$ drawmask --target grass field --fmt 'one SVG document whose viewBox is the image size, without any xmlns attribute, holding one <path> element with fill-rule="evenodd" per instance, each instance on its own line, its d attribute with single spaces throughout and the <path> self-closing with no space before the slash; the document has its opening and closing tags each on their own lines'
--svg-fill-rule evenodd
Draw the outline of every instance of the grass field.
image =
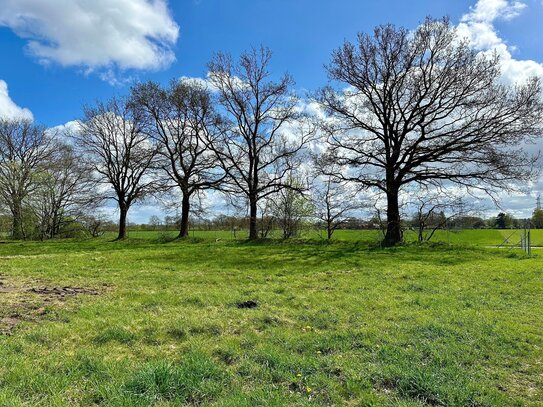
<svg viewBox="0 0 543 407">
<path fill-rule="evenodd" d="M 131 232 L 128 242 L 111 242 L 109 236 L 97 240 L 12 243 L 0 244 L 0 341 L 0 406 L 41 405 L 175 406 L 192 404 L 226 406 L 342 405 L 365 406 L 538 406 L 543 405 L 543 251 L 529 258 L 514 250 L 494 250 L 479 246 L 499 245 L 505 237 L 503 231 L 440 232 L 437 241 L 455 243 L 420 246 L 413 244 L 386 250 L 375 248 L 376 232 L 339 232 L 330 245 L 313 236 L 308 240 L 291 242 L 271 241 L 252 243 L 232 240 L 229 232 L 195 232 L 195 237 L 183 242 L 171 241 L 163 233 Z M 543 233 L 534 230 L 534 242 L 543 245 Z"/>
<path fill-rule="evenodd" d="M 516 229 L 465 229 L 463 230 L 438 230 L 430 241 L 434 242 L 461 245 L 492 246 L 499 246 L 510 247 L 519 245 L 523 231 Z M 381 232 L 376 230 L 337 230 L 333 236 L 333 240 L 365 242 L 369 244 L 374 244 L 382 238 Z M 194 238 L 202 238 L 208 240 L 239 240 L 248 238 L 248 231 L 238 231 L 235 239 L 231 231 L 191 231 L 190 236 Z M 165 241 L 177 237 L 177 231 L 158 232 L 142 231 L 133 231 L 128 234 L 134 239 L 161 239 Z M 327 234 L 323 231 L 309 231 L 302 234 L 302 239 L 314 241 L 324 241 Z M 532 246 L 543 247 L 543 229 L 533 229 L 531 232 Z M 414 242 L 418 239 L 415 231 L 406 231 L 404 237 L 407 242 Z M 278 238 L 282 235 L 277 231 L 272 234 L 274 238 Z M 112 240 L 115 234 L 110 234 Z"/>
</svg>

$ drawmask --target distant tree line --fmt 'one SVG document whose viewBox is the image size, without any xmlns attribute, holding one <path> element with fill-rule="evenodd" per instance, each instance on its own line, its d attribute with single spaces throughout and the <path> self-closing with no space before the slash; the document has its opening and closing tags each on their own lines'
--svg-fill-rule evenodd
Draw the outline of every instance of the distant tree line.
<svg viewBox="0 0 543 407">
<path fill-rule="evenodd" d="M 502 212 L 495 216 L 489 217 L 483 217 L 474 215 L 456 214 L 442 211 L 432 212 L 425 212 L 422 216 L 417 210 L 413 210 L 410 217 L 406 217 L 402 222 L 402 229 L 417 232 L 420 241 L 430 241 L 437 230 L 443 230 L 454 231 L 470 229 L 519 229 L 524 228 L 543 229 L 543 224 L 539 210 L 535 209 L 532 218 L 516 218 L 509 214 Z M 272 212 L 258 222 L 263 229 L 259 229 L 259 236 L 264 237 L 274 236 L 293 237 L 305 232 L 324 231 L 323 236 L 329 240 L 327 224 L 318 218 L 314 210 L 304 213 L 300 212 L 299 217 L 295 218 L 298 222 L 291 221 L 287 222 L 282 221 L 281 212 L 276 215 Z M 190 219 L 191 231 L 229 231 L 234 236 L 243 237 L 249 229 L 250 221 L 249 216 L 220 215 L 211 218 L 199 217 Z M 132 230 L 155 231 L 168 231 L 179 230 L 181 218 L 174 216 L 165 216 L 163 219 L 153 214 L 146 223 L 130 225 Z M 338 230 L 380 230 L 380 224 L 377 216 L 361 217 L 352 216 L 343 218 L 331 232 Z M 103 224 L 110 230 L 115 229 L 115 224 Z M 294 223 L 296 227 L 289 227 Z"/>
<path fill-rule="evenodd" d="M 294 80 L 290 75 L 274 76 L 270 71 L 272 52 L 264 47 L 249 50 L 236 59 L 218 52 L 209 63 L 207 79 L 173 80 L 167 87 L 151 81 L 134 85 L 126 95 L 83 107 L 84 115 L 70 131 L 44 128 L 27 120 L 0 119 L 0 208 L 9 220 L 9 234 L 16 239 L 46 239 L 64 236 L 79 230 L 95 236 L 112 225 L 97 212 L 106 201 L 115 202 L 119 213 L 117 239 L 126 238 L 128 213 L 134 204 L 151 198 L 174 197 L 181 214 L 174 222 L 181 238 L 188 236 L 191 227 L 247 227 L 249 239 L 265 238 L 273 228 L 281 230 L 284 238 L 296 236 L 304 223 L 320 225 L 330 239 L 336 229 L 352 227 L 382 227 L 384 245 L 391 246 L 401 242 L 405 228 L 417 228 L 420 240 L 430 239 L 436 229 L 458 225 L 506 227 L 515 223 L 504 214 L 493 225 L 472 215 L 475 209 L 466 207 L 461 195 L 483 193 L 495 198 L 500 191 L 510 191 L 539 175 L 535 157 L 521 147 L 543 133 L 543 108 L 540 79 L 536 78 L 509 86 L 501 80 L 498 56 L 477 53 L 446 19 L 427 19 L 413 32 L 390 25 L 379 26 L 370 34 L 360 33 L 355 42 L 347 41 L 334 52 L 327 68 L 330 84 L 312 94 L 308 106 L 293 92 Z M 222 194 L 231 205 L 245 214 L 234 218 L 221 216 L 209 221 L 193 221 L 201 203 L 210 192 Z M 364 222 L 355 219 L 372 208 L 375 218 Z M 532 221 L 541 227 L 543 216 L 538 213 Z"/>
</svg>

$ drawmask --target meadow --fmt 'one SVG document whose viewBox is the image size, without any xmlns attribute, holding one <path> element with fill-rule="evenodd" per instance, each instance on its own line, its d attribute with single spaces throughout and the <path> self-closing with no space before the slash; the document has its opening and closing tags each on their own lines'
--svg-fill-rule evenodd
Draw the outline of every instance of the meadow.
<svg viewBox="0 0 543 407">
<path fill-rule="evenodd" d="M 407 245 L 385 250 L 377 246 L 378 231 L 339 231 L 330 244 L 314 233 L 292 241 L 270 240 L 250 243 L 227 232 L 195 232 L 185 241 L 172 240 L 176 232 L 131 232 L 126 241 L 114 242 L 109 235 L 97 239 L 38 242 L 3 242 L 0 247 L 0 406 L 149 406 L 209 405 L 224 406 L 344 405 L 361 406 L 538 406 L 543 404 L 543 250 L 528 257 L 516 249 L 493 249 L 514 231 L 477 230 L 457 232 L 439 231 L 434 243 L 418 245 L 412 232 L 406 236 Z M 543 246 L 543 231 L 533 231 L 533 244 Z"/>
<path fill-rule="evenodd" d="M 517 229 L 452 229 L 450 230 L 437 230 L 430 241 L 432 243 L 441 243 L 465 246 L 471 246 L 513 248 L 519 245 L 523 230 Z M 337 230 L 333 236 L 333 241 L 340 241 L 363 242 L 369 245 L 376 245 L 382 238 L 382 232 L 378 230 Z M 240 240 L 248 238 L 248 233 L 244 230 L 235 232 L 222 230 L 212 231 L 203 231 L 195 230 L 190 232 L 190 238 L 221 241 Z M 149 231 L 131 231 L 128 236 L 134 239 L 158 239 L 164 241 L 173 240 L 179 232 L 173 231 L 155 232 Z M 326 241 L 326 231 L 306 230 L 301 233 L 301 240 L 321 242 Z M 531 229 L 531 240 L 534 247 L 543 247 L 543 229 Z M 407 243 L 417 242 L 417 232 L 408 229 L 403 235 Z M 272 231 L 269 236 L 273 239 L 281 239 L 281 231 Z M 115 234 L 111 234 L 108 238 L 113 239 Z"/>
</svg>

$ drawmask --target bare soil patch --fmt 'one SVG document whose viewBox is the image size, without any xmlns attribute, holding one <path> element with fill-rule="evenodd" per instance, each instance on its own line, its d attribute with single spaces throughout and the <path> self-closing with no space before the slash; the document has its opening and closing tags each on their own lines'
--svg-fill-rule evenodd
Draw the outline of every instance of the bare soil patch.
<svg viewBox="0 0 543 407">
<path fill-rule="evenodd" d="M 32 288 L 28 291 L 38 294 L 48 296 L 56 296 L 60 297 L 69 296 L 73 296 L 83 294 L 92 295 L 96 295 L 99 293 L 95 290 L 79 287 L 75 287 L 65 286 L 63 287 L 44 287 Z"/>
<path fill-rule="evenodd" d="M 7 276 L 0 274 L 0 335 L 10 335 L 15 327 L 23 321 L 37 321 L 44 318 L 50 310 L 50 307 L 61 307 L 66 298 L 81 295 L 98 295 L 99 291 L 94 289 L 70 286 L 51 286 L 43 285 L 43 281 L 27 280 L 8 278 Z"/>
</svg>

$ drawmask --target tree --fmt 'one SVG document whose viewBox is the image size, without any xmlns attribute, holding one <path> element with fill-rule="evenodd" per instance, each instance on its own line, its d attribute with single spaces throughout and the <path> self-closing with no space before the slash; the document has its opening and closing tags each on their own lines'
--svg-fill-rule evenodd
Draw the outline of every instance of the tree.
<svg viewBox="0 0 543 407">
<path fill-rule="evenodd" d="M 0 119 L 0 198 L 9 209 L 12 217 L 12 226 L 11 234 L 14 239 L 26 239 L 26 233 L 23 223 L 24 211 L 23 204 L 28 197 L 36 188 L 36 176 L 48 161 L 52 151 L 50 147 L 52 137 L 48 136 L 45 128 L 34 124 L 28 120 L 14 120 Z"/>
<path fill-rule="evenodd" d="M 543 209 L 539 208 L 537 208 L 533 211 L 532 218 L 532 223 L 534 228 L 539 229 L 543 228 Z"/>
<path fill-rule="evenodd" d="M 149 219 L 148 224 L 153 230 L 158 230 L 162 223 L 161 219 L 156 215 L 152 215 Z"/>
<path fill-rule="evenodd" d="M 418 191 L 412 193 L 413 198 L 409 205 L 415 208 L 415 212 L 413 218 L 412 225 L 417 229 L 418 239 L 419 242 L 430 241 L 437 230 L 445 228 L 449 222 L 459 217 L 467 215 L 472 211 L 471 206 L 466 204 L 462 198 L 462 196 L 450 191 L 442 190 L 431 190 L 423 188 Z"/>
<path fill-rule="evenodd" d="M 273 229 L 275 220 L 273 214 L 273 208 L 274 204 L 273 195 L 267 197 L 259 202 L 260 221 L 259 228 L 260 238 L 263 239 L 267 238 L 269 234 Z"/>
<path fill-rule="evenodd" d="M 99 202 L 96 198 L 94 192 L 94 184 L 90 175 L 83 164 L 81 157 L 77 155 L 72 146 L 58 140 L 51 145 L 52 151 L 45 167 L 35 177 L 36 187 L 29 199 L 30 205 L 37 220 L 38 237 L 42 240 L 46 238 L 52 238 L 58 235 L 63 224 L 74 220 L 87 209 L 96 207 Z"/>
<path fill-rule="evenodd" d="M 495 225 L 498 229 L 503 229 L 510 228 L 513 224 L 514 218 L 513 220 L 512 216 L 506 213 L 500 212 L 495 219 L 494 223 Z"/>
<path fill-rule="evenodd" d="M 101 213 L 95 213 L 93 214 L 83 214 L 78 217 L 79 222 L 88 233 L 93 237 L 97 237 L 101 236 L 104 232 L 106 228 L 111 222 L 108 218 Z"/>
<path fill-rule="evenodd" d="M 209 64 L 210 82 L 217 91 L 218 99 L 229 121 L 219 140 L 210 144 L 229 179 L 228 192 L 246 196 L 249 207 L 249 240 L 258 239 L 257 220 L 258 204 L 260 200 L 286 189 L 297 188 L 285 182 L 288 174 L 299 164 L 299 154 L 309 141 L 313 131 L 301 121 L 302 115 L 297 107 L 298 100 L 290 90 L 293 84 L 292 78 L 286 74 L 277 81 L 271 80 L 268 69 L 272 54 L 269 49 L 262 47 L 242 54 L 236 65 L 229 55 L 218 53 Z M 293 131 L 297 133 L 293 137 L 289 137 Z"/>
<path fill-rule="evenodd" d="M 187 237 L 189 229 L 189 216 L 191 209 L 191 197 L 209 189 L 217 188 L 224 178 L 224 174 L 220 169 L 216 157 L 207 147 L 207 143 L 214 143 L 218 136 L 219 117 L 214 109 L 210 91 L 199 82 L 187 81 L 172 81 L 169 88 L 165 89 L 153 82 L 138 85 L 132 88 L 132 102 L 149 117 L 150 128 L 148 133 L 157 146 L 158 154 L 162 157 L 161 166 L 167 177 L 167 182 L 173 182 L 182 194 L 180 229 L 179 238 Z"/>
<path fill-rule="evenodd" d="M 292 188 L 283 188 L 275 194 L 270 197 L 269 201 L 271 205 L 271 211 L 275 222 L 282 231 L 283 239 L 288 239 L 297 236 L 300 232 L 303 220 L 307 218 L 313 214 L 313 208 L 308 198 L 303 195 L 300 191 L 306 189 L 302 186 L 302 182 L 293 175 L 289 175 L 286 182 L 292 185 Z"/>
<path fill-rule="evenodd" d="M 487 227 L 485 220 L 479 216 L 473 215 L 460 215 L 448 220 L 447 223 L 450 228 L 461 229 L 481 229 Z"/>
<path fill-rule="evenodd" d="M 535 159 L 522 150 L 522 144 L 542 134 L 543 109 L 540 79 L 532 78 L 524 84 L 506 85 L 501 80 L 498 56 L 474 52 L 467 40 L 458 37 L 456 30 L 447 19 L 435 20 L 429 18 L 413 32 L 390 25 L 376 27 L 373 35 L 359 34 L 356 43 L 347 42 L 333 53 L 332 60 L 327 69 L 331 79 L 342 83 L 342 91 L 327 86 L 318 93 L 318 100 L 329 115 L 325 128 L 328 132 L 328 160 L 350 170 L 340 173 L 343 179 L 357 182 L 364 187 L 380 190 L 386 195 L 387 203 L 385 245 L 394 245 L 401 241 L 399 195 L 404 187 L 413 183 L 438 187 L 450 183 L 470 189 L 479 189 L 493 196 L 497 189 L 510 190 L 513 184 L 533 179 Z"/>
<path fill-rule="evenodd" d="M 85 154 L 86 162 L 89 170 L 96 178 L 96 183 L 109 186 L 110 192 L 105 193 L 104 198 L 116 200 L 119 210 L 119 226 L 117 239 L 124 239 L 126 235 L 126 221 L 128 211 L 133 203 L 145 197 L 156 190 L 158 184 L 156 178 L 149 172 L 154 169 L 156 153 L 156 148 L 150 144 L 144 131 L 147 127 L 144 116 L 141 111 L 135 109 L 127 99 L 112 98 L 105 103 L 98 102 L 95 107 L 84 107 L 85 118 L 80 123 L 80 130 L 75 132 L 73 136 L 80 151 Z"/>
<path fill-rule="evenodd" d="M 327 239 L 330 240 L 334 232 L 343 225 L 344 225 L 354 210 L 362 208 L 362 204 L 359 202 L 356 191 L 349 189 L 345 182 L 331 175 L 320 175 L 315 181 L 313 188 L 313 197 L 312 201 L 315 209 L 315 214 L 318 220 L 324 223 L 326 227 Z M 321 167 L 318 171 L 322 174 L 323 170 Z"/>
</svg>

